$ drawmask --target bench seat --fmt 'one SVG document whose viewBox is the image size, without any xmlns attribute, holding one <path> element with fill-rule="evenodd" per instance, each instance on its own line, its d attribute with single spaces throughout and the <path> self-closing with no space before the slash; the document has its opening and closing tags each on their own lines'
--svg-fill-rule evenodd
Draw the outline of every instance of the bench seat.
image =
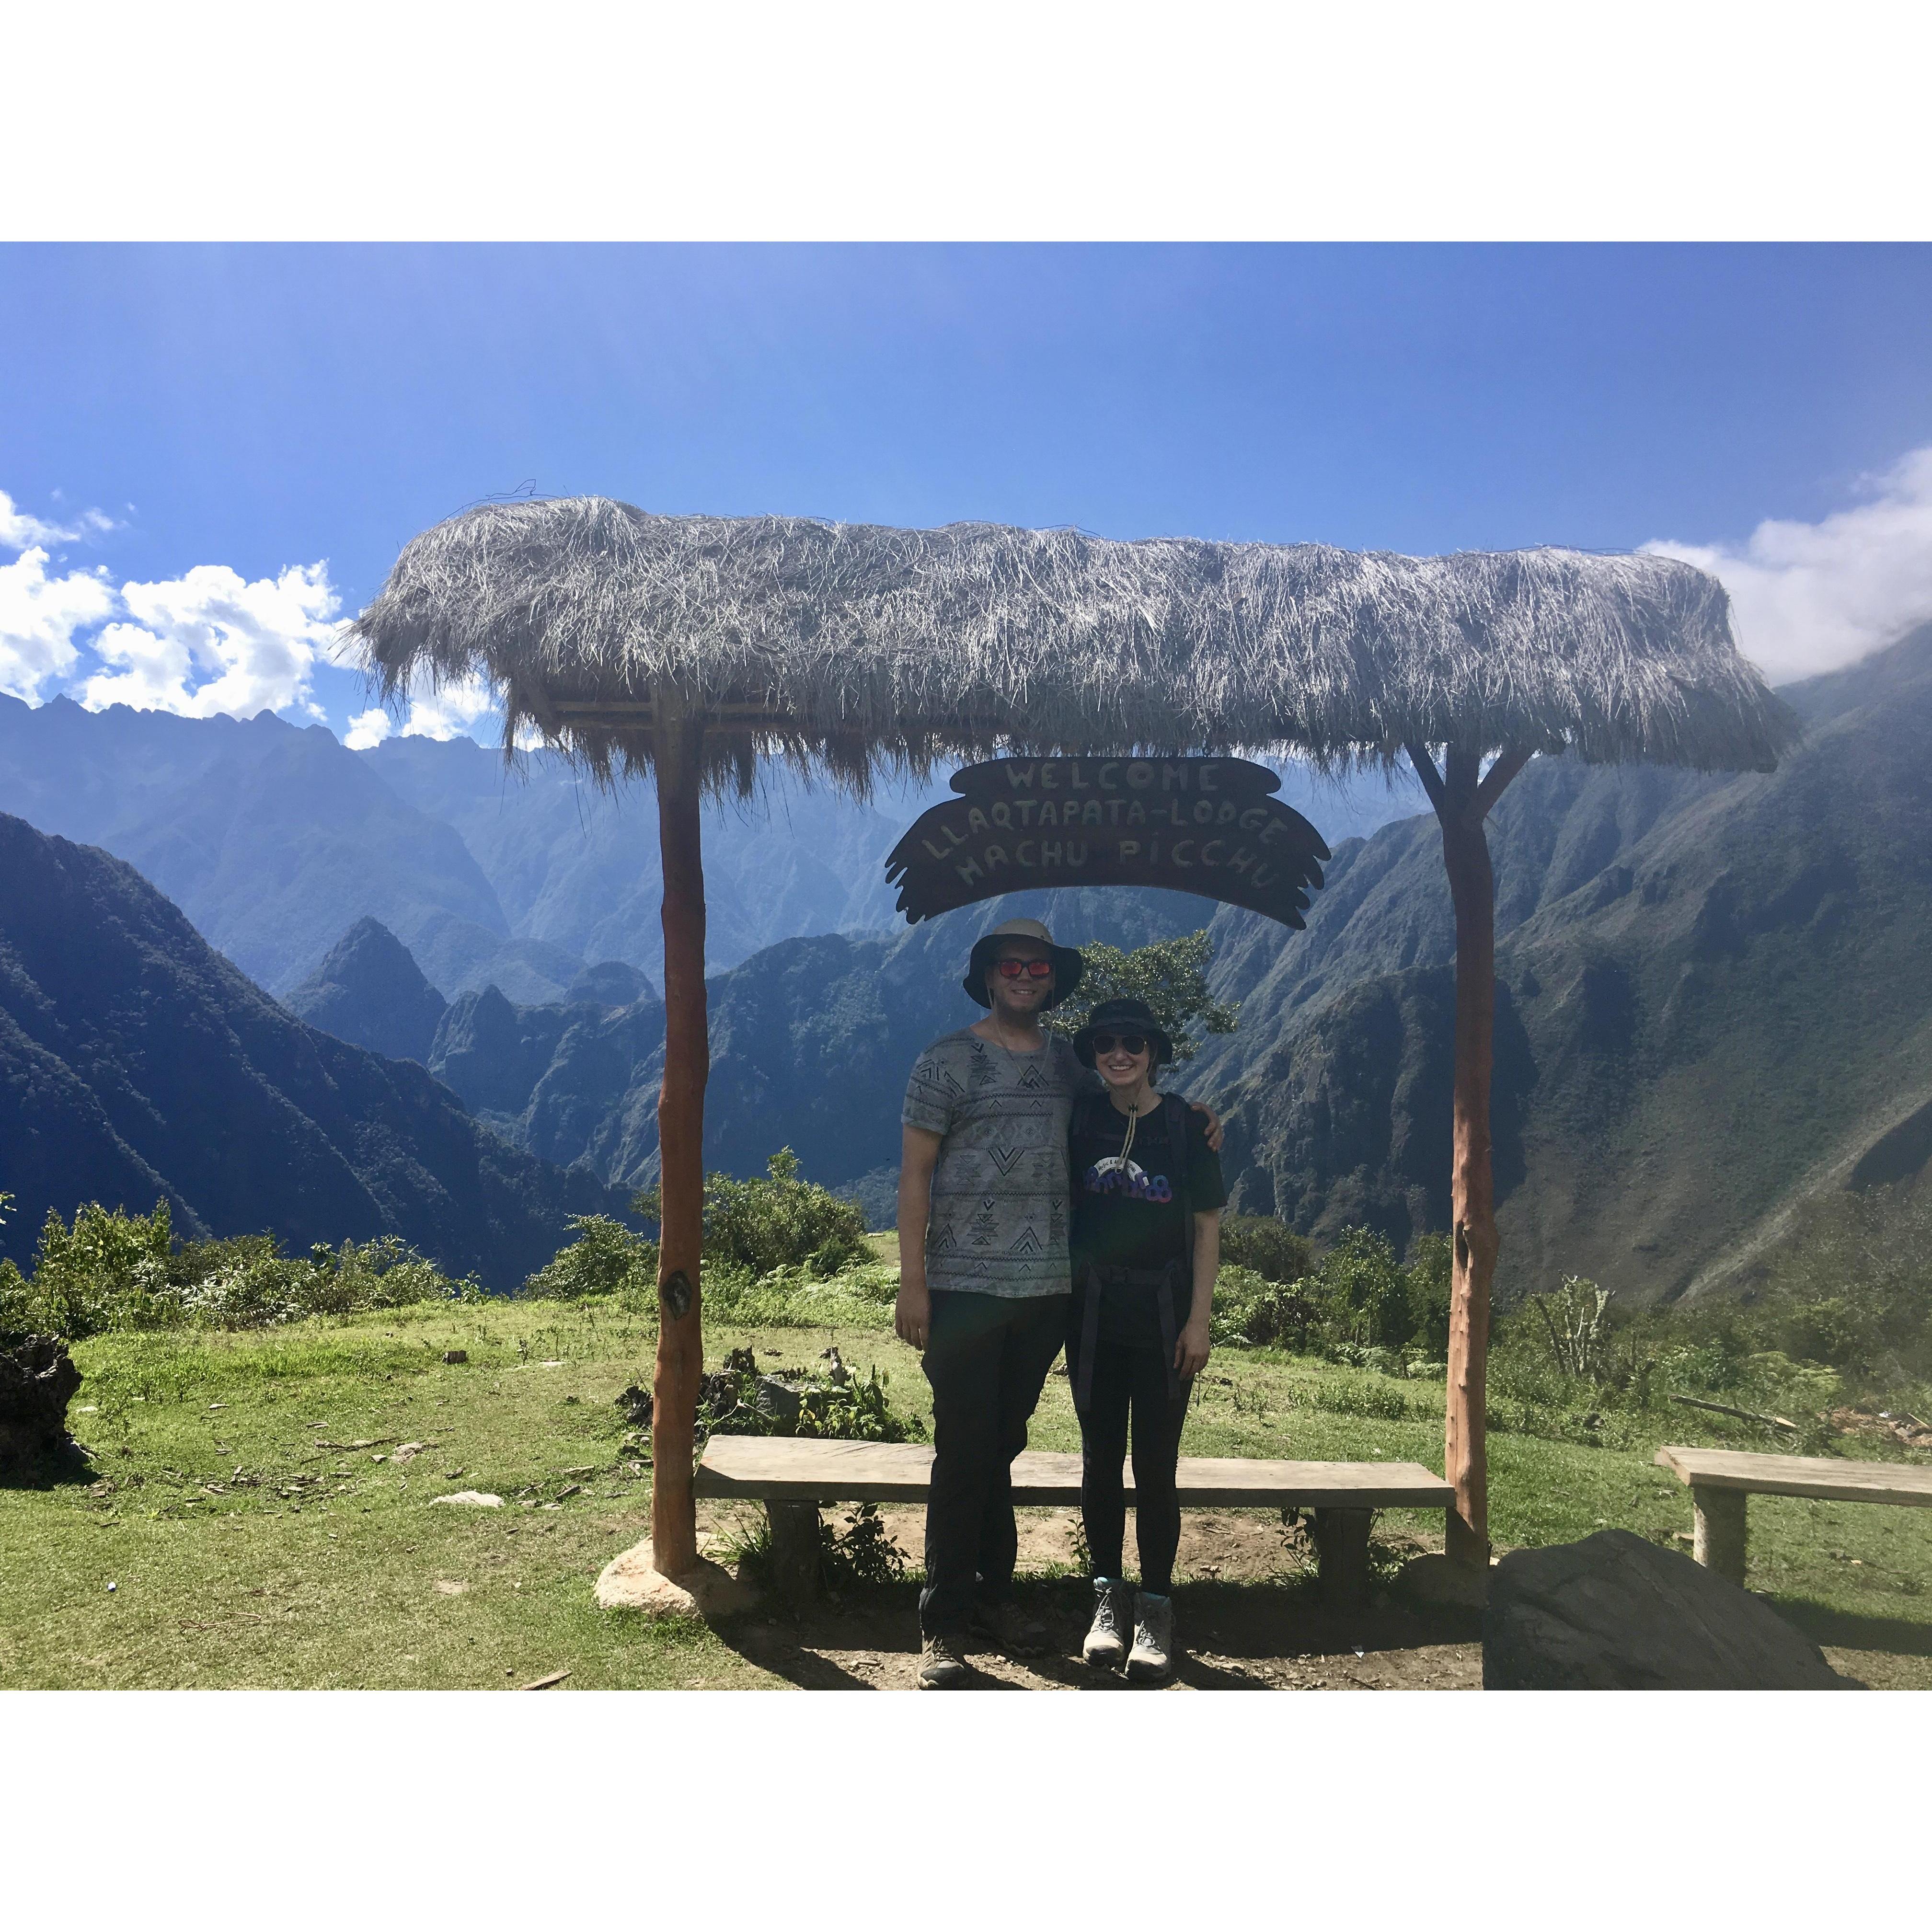
<svg viewBox="0 0 1932 1932">
<path fill-rule="evenodd" d="M 1932 1467 L 1666 1445 L 1659 1449 L 1654 1460 L 1692 1490 L 1694 1559 L 1741 1585 L 1744 1580 L 1747 1540 L 1746 1501 L 1754 1493 L 1828 1500 L 1932 1508 Z"/>
<path fill-rule="evenodd" d="M 765 1503 L 772 1522 L 774 1560 L 791 1594 L 809 1596 L 815 1588 L 820 1505 L 842 1502 L 917 1503 L 926 1499 L 933 1452 L 929 1445 L 762 1437 L 718 1436 L 710 1439 L 694 1475 L 695 1492 L 706 1498 L 754 1500 Z M 1387 1508 L 1445 1509 L 1454 1504 L 1453 1486 L 1421 1466 L 1406 1462 L 1330 1463 L 1182 1456 L 1177 1474 L 1183 1508 L 1301 1508 L 1313 1511 L 1316 1546 L 1324 1598 L 1336 1608 L 1354 1607 L 1366 1590 L 1369 1526 L 1373 1511 Z M 1018 1507 L 1072 1506 L 1079 1502 L 1081 1458 L 1076 1453 L 1025 1450 L 1012 1463 L 1013 1502 Z M 1130 1463 L 1124 1472 L 1130 1505 L 1135 1488 Z"/>
</svg>

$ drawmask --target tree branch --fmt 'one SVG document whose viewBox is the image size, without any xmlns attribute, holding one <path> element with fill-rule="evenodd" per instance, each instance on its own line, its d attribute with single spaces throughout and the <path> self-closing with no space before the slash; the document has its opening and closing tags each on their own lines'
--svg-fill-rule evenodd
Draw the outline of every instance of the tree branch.
<svg viewBox="0 0 1932 1932">
<path fill-rule="evenodd" d="M 1446 795 L 1443 780 L 1427 748 L 1419 743 L 1406 742 L 1404 748 L 1434 808 L 1439 813 L 1443 808 Z"/>
</svg>

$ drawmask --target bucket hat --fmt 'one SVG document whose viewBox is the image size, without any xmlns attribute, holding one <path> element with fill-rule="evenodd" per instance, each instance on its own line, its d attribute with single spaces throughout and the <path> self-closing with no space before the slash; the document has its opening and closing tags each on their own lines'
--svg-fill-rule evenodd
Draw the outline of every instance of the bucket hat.
<svg viewBox="0 0 1932 1932">
<path fill-rule="evenodd" d="M 1054 990 L 1041 1009 L 1047 1010 L 1061 1004 L 1078 986 L 1084 968 L 1080 953 L 1073 948 L 1056 946 L 1047 927 L 1036 920 L 1022 918 L 1009 920 L 981 936 L 972 947 L 962 988 L 981 1006 L 990 1008 L 991 1001 L 986 987 L 986 978 L 1001 940 L 1019 938 L 1037 942 L 1047 948 L 1054 969 Z"/>
<path fill-rule="evenodd" d="M 1073 1034 L 1072 1045 L 1081 1064 L 1090 1069 L 1096 1064 L 1093 1037 L 1095 1032 L 1145 1034 L 1152 1048 L 1150 1072 L 1172 1061 L 1172 1041 L 1150 1010 L 1142 1000 L 1131 998 L 1120 998 L 1102 1001 L 1093 1010 L 1084 1024 Z"/>
</svg>

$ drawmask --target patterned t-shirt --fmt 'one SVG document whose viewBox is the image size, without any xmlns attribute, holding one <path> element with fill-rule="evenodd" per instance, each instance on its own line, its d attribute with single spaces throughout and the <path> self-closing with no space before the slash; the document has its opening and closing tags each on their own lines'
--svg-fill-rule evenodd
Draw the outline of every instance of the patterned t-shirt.
<svg viewBox="0 0 1932 1932">
<path fill-rule="evenodd" d="M 926 1264 L 928 1287 L 1021 1298 L 1069 1293 L 1067 1130 L 1073 1094 L 1089 1079 L 1064 1037 L 1049 1034 L 1038 1052 L 1016 1054 L 965 1029 L 944 1036 L 922 1052 L 913 1071 L 902 1114 L 904 1123 L 944 1136 L 934 1175 Z"/>
</svg>

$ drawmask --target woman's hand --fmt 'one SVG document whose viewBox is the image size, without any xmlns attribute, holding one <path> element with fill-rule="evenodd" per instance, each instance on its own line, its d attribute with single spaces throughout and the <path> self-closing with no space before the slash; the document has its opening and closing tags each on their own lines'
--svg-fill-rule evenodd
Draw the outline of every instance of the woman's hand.
<svg viewBox="0 0 1932 1932">
<path fill-rule="evenodd" d="M 928 1336 L 931 1318 L 931 1291 L 923 1284 L 902 1280 L 896 1300 L 894 1325 L 898 1336 L 916 1350 L 923 1352 Z"/>
<path fill-rule="evenodd" d="M 1211 1348 L 1208 1321 L 1190 1318 L 1177 1339 L 1174 1366 L 1181 1378 L 1186 1379 L 1196 1375 L 1208 1360 Z"/>
</svg>

